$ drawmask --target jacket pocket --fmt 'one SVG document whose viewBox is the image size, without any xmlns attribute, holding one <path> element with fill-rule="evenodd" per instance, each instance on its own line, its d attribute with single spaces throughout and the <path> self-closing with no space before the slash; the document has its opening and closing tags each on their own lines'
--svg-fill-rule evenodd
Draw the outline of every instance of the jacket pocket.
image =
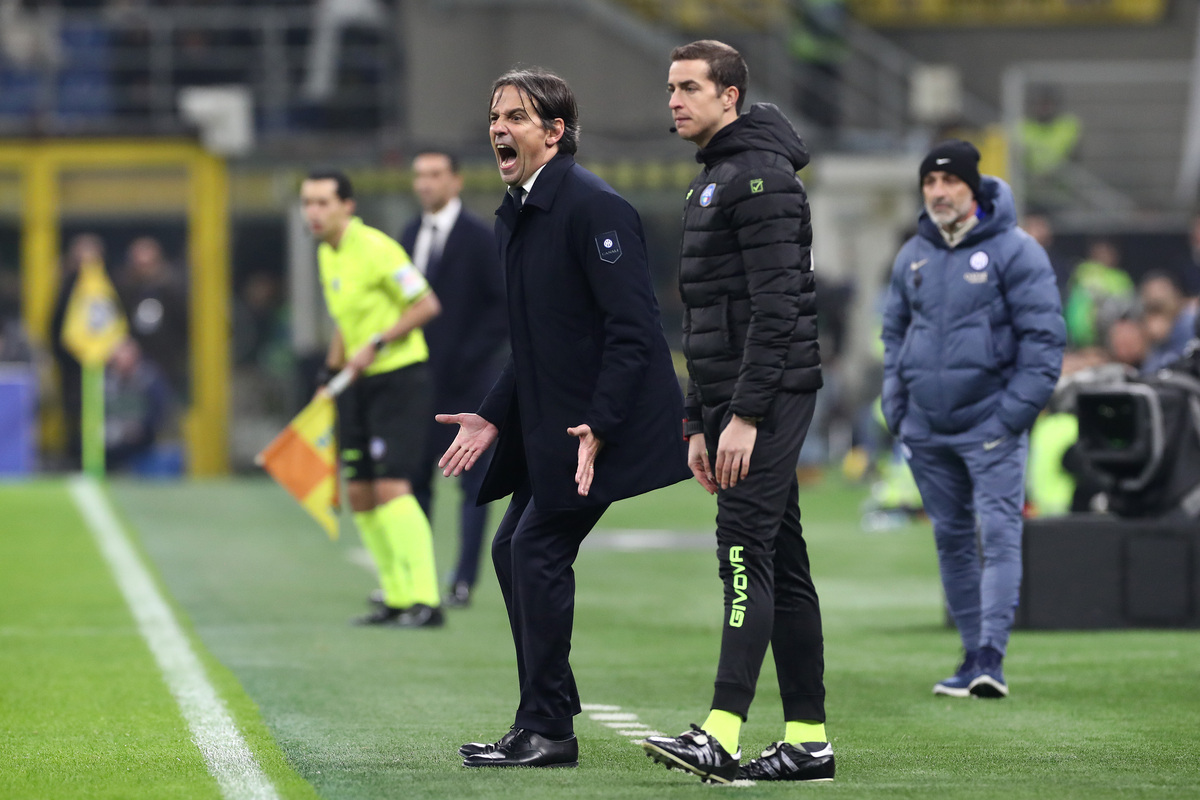
<svg viewBox="0 0 1200 800">
<path fill-rule="evenodd" d="M 731 311 L 729 296 L 721 296 L 719 304 L 719 328 L 721 335 L 723 344 L 727 352 L 733 352 L 734 348 L 734 343 L 732 330 Z"/>
</svg>

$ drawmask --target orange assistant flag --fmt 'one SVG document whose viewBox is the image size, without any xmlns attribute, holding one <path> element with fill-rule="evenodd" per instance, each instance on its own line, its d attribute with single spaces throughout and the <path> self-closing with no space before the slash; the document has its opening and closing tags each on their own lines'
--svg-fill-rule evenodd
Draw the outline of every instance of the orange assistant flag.
<svg viewBox="0 0 1200 800">
<path fill-rule="evenodd" d="M 338 520 L 336 512 L 339 506 L 337 464 L 334 430 L 335 413 L 334 402 L 330 395 L 323 393 L 307 405 L 271 443 L 258 454 L 256 461 L 262 467 L 297 500 L 300 504 L 326 531 L 332 540 L 338 538 Z"/>
</svg>

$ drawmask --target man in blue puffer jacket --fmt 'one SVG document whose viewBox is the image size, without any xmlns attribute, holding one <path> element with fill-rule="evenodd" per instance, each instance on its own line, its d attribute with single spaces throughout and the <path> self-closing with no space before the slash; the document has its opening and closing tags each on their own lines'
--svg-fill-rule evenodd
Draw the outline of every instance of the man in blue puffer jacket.
<svg viewBox="0 0 1200 800">
<path fill-rule="evenodd" d="M 968 142 L 953 140 L 936 145 L 921 163 L 920 176 L 924 207 L 917 234 L 903 245 L 894 263 L 883 324 L 884 360 L 883 412 L 889 429 L 900 438 L 933 525 L 944 591 L 966 654 L 956 674 L 936 684 L 933 693 L 957 697 L 1007 697 L 1002 665 L 1019 595 L 1024 481 L 1029 431 L 1052 392 L 1060 372 L 1066 332 L 1054 273 L 1044 249 L 1017 226 L 1011 189 L 1000 179 L 978 173 L 979 152 Z"/>
</svg>

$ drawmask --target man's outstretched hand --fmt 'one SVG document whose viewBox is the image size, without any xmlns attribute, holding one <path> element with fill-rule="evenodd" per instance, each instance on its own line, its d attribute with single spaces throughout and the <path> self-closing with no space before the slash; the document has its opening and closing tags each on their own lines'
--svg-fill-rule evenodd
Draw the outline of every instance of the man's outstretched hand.
<svg viewBox="0 0 1200 800">
<path fill-rule="evenodd" d="M 594 475 L 594 466 L 597 455 L 603 447 L 603 441 L 595 435 L 589 425 L 584 424 L 579 426 L 566 429 L 568 434 L 579 439 L 577 472 L 575 478 L 578 487 L 577 491 L 580 496 L 588 496 Z"/>
<path fill-rule="evenodd" d="M 496 426 L 479 415 L 472 413 L 438 414 L 435 418 L 437 422 L 444 424 L 458 424 L 460 428 L 453 442 L 437 464 L 443 471 L 443 475 L 447 477 L 460 475 L 465 470 L 469 470 L 483 453 L 494 443 L 498 436 L 498 430 Z"/>
</svg>

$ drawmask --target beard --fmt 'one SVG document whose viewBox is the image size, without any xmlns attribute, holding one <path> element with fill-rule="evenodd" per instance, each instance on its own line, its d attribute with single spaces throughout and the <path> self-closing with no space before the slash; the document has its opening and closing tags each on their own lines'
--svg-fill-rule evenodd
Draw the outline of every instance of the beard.
<svg viewBox="0 0 1200 800">
<path fill-rule="evenodd" d="M 928 215 L 939 227 L 952 228 L 957 227 L 970 211 L 970 206 L 960 209 L 949 203 L 926 204 L 926 211 Z"/>
</svg>

